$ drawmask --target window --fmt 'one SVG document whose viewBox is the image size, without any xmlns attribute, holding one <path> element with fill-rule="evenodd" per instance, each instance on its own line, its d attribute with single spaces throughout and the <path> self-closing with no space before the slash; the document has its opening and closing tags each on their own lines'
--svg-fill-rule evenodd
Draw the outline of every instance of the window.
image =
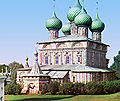
<svg viewBox="0 0 120 101">
<path fill-rule="evenodd" d="M 75 76 L 73 76 L 73 82 L 75 82 Z"/>
<path fill-rule="evenodd" d="M 48 64 L 48 56 L 46 56 L 45 59 L 45 64 Z"/>
<path fill-rule="evenodd" d="M 56 56 L 55 59 L 55 63 L 58 64 L 58 56 Z"/>
<path fill-rule="evenodd" d="M 69 64 L 69 56 L 66 56 L 66 64 Z"/>
<path fill-rule="evenodd" d="M 78 57 L 78 62 L 80 62 L 80 57 Z"/>
</svg>

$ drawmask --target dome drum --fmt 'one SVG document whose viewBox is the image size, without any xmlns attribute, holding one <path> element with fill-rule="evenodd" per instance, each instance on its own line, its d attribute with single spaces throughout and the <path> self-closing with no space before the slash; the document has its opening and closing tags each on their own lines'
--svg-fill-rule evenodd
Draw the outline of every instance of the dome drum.
<svg viewBox="0 0 120 101">
<path fill-rule="evenodd" d="M 97 31 L 96 32 L 92 32 L 92 40 L 98 41 L 101 42 L 101 32 Z"/>
<path fill-rule="evenodd" d="M 83 27 L 79 26 L 78 29 L 78 37 L 79 37 L 83 36 L 88 38 L 88 27 Z"/>
<path fill-rule="evenodd" d="M 70 32 L 65 32 L 64 35 L 66 36 L 71 35 Z"/>
<path fill-rule="evenodd" d="M 53 30 L 49 30 L 49 40 L 53 39 L 57 39 L 59 34 L 58 30 L 52 29 Z"/>
<path fill-rule="evenodd" d="M 78 28 L 73 21 L 72 23 L 71 21 L 71 30 L 70 28 L 71 32 L 71 35 L 77 34 L 79 32 L 77 30 Z"/>
</svg>

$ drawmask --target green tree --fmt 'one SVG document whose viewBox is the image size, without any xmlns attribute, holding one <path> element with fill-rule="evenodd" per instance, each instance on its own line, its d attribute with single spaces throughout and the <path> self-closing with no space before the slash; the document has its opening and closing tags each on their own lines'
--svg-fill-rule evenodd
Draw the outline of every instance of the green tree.
<svg viewBox="0 0 120 101">
<path fill-rule="evenodd" d="M 110 67 L 110 69 L 115 71 L 116 77 L 116 79 L 120 79 L 120 51 L 119 51 L 117 56 L 114 56 L 114 62 Z"/>
<path fill-rule="evenodd" d="M 78 82 L 74 84 L 74 89 L 73 87 L 74 93 L 72 93 L 76 95 L 83 94 L 85 93 L 85 84 L 81 83 L 78 83 Z"/>
<path fill-rule="evenodd" d="M 55 93 L 59 92 L 59 86 L 60 84 L 56 81 L 54 81 L 50 83 L 48 87 L 50 93 L 53 94 L 57 94 Z"/>
<path fill-rule="evenodd" d="M 42 89 L 42 94 L 44 94 L 48 92 L 49 92 L 48 85 L 49 84 L 45 84 Z"/>
<path fill-rule="evenodd" d="M 13 62 L 9 64 L 9 68 L 11 69 L 12 75 L 11 73 L 11 78 L 12 82 L 16 83 L 17 71 L 17 69 L 22 68 L 23 68 L 23 65 L 18 63 L 19 62 L 14 62 L 16 61 Z"/>
<path fill-rule="evenodd" d="M 20 94 L 22 89 L 21 87 L 22 86 L 13 82 L 11 82 L 11 83 L 6 85 L 5 88 L 5 94 L 8 95 L 16 95 Z"/>
<path fill-rule="evenodd" d="M 71 82 L 66 82 L 62 84 L 61 84 L 59 88 L 59 90 L 60 94 L 71 95 L 75 94 L 74 93 L 74 84 Z"/>
</svg>

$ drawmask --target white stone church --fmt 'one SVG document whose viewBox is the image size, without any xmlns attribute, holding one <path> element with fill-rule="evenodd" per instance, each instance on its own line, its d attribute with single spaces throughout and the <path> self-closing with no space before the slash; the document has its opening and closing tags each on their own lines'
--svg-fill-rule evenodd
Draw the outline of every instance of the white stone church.
<svg viewBox="0 0 120 101">
<path fill-rule="evenodd" d="M 39 63 L 36 64 L 39 65 L 35 68 L 38 68 L 35 74 L 38 73 L 41 75 L 41 79 L 39 81 L 37 78 L 37 82 L 40 82 L 37 87 L 39 86 L 40 91 L 42 86 L 45 84 L 45 79 L 48 83 L 52 81 L 57 81 L 62 83 L 65 82 L 79 82 L 86 83 L 92 81 L 109 81 L 114 80 L 115 76 L 114 72 L 108 69 L 108 65 L 109 61 L 106 57 L 107 49 L 108 45 L 102 42 L 101 36 L 102 32 L 104 29 L 105 25 L 100 19 L 97 12 L 96 17 L 93 21 L 91 18 L 88 14 L 84 7 L 80 4 L 79 0 L 76 0 L 76 2 L 74 6 L 68 11 L 67 17 L 69 21 L 68 23 L 62 26 L 62 22 L 56 15 L 55 10 L 51 18 L 47 20 L 46 25 L 47 30 L 48 28 L 49 34 L 49 40 L 42 42 L 36 43 L 39 47 L 39 52 L 38 56 L 40 57 Z M 29 67 L 28 63 L 28 59 L 26 59 L 26 64 L 24 69 L 19 69 L 17 73 L 17 82 L 20 83 L 26 84 L 26 90 L 29 89 L 29 85 L 31 81 L 35 81 L 35 79 L 31 79 L 35 77 L 38 78 L 40 77 L 33 75 L 31 77 L 30 72 L 33 70 L 34 66 L 33 67 Z M 64 36 L 59 36 L 59 31 L 62 27 L 62 31 L 64 34 Z M 92 38 L 89 38 L 88 36 L 89 28 L 92 33 Z M 32 86 L 36 87 L 36 83 L 32 82 Z M 28 77 L 24 78 L 26 74 Z M 33 88 L 34 90 L 37 88 Z"/>
</svg>

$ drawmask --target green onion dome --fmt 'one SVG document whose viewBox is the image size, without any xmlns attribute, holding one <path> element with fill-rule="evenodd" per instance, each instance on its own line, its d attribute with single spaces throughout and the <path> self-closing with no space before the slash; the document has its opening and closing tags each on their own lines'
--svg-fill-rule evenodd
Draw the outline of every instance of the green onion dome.
<svg viewBox="0 0 120 101">
<path fill-rule="evenodd" d="M 91 25 L 92 21 L 91 17 L 89 16 L 83 7 L 82 6 L 81 12 L 76 16 L 74 21 L 77 26 L 85 26 L 89 27 Z"/>
<path fill-rule="evenodd" d="M 38 55 L 37 49 L 34 53 L 35 56 L 39 56 Z"/>
<path fill-rule="evenodd" d="M 25 60 L 26 58 L 26 61 L 28 61 L 28 57 L 26 56 Z"/>
<path fill-rule="evenodd" d="M 90 27 L 90 29 L 92 32 L 97 31 L 103 32 L 102 31 L 104 30 L 105 26 L 105 25 L 100 19 L 98 15 L 99 14 L 97 14 L 95 19 L 93 21 Z"/>
<path fill-rule="evenodd" d="M 68 32 L 70 32 L 71 26 L 70 22 L 68 22 L 68 23 L 63 25 L 62 30 L 63 33 Z"/>
<path fill-rule="evenodd" d="M 53 14 L 51 18 L 47 20 L 46 24 L 46 28 L 49 30 L 50 29 L 56 29 L 60 30 L 62 26 L 62 23 L 60 19 L 58 19 L 54 11 Z"/>
<path fill-rule="evenodd" d="M 80 12 L 82 7 L 79 1 L 80 0 L 76 0 L 76 2 L 74 6 L 70 9 L 67 15 L 68 20 L 72 22 L 72 20 L 73 22 L 75 18 Z"/>
</svg>

